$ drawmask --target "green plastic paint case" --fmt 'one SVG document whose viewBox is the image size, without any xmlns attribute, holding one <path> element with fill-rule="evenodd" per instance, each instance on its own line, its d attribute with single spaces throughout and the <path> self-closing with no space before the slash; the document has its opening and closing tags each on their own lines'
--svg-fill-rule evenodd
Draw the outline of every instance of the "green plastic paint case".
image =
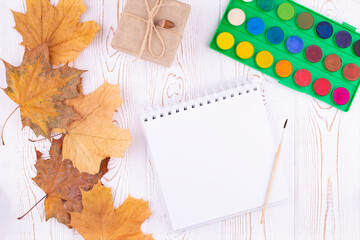
<svg viewBox="0 0 360 240">
<path fill-rule="evenodd" d="M 259 8 L 256 0 L 250 2 L 246 2 L 242 0 L 230 0 L 230 1 L 217 29 L 210 43 L 210 48 L 264 73 L 276 79 L 282 84 L 295 90 L 310 95 L 335 107 L 345 112 L 349 111 L 350 107 L 359 87 L 360 79 L 353 81 L 347 80 L 343 75 L 343 68 L 348 64 L 353 63 L 360 67 L 360 58 L 353 52 L 353 44 L 360 39 L 360 35 L 353 26 L 346 23 L 341 24 L 330 19 L 291 0 L 276 0 L 276 7 L 270 11 L 264 11 Z M 223 32 L 229 32 L 235 37 L 235 45 L 230 50 L 223 50 L 218 47 L 216 40 L 218 35 Z M 244 41 L 248 41 L 254 46 L 255 50 L 254 55 L 249 59 L 241 59 L 236 54 L 236 48 L 237 44 Z M 260 17 L 265 23 L 265 31 L 259 35 L 253 35 L 248 32 L 246 26 L 248 20 L 254 17 Z M 264 69 L 257 66 L 255 59 L 257 53 L 264 50 L 268 51 L 274 56 L 274 62 L 271 67 Z M 240 8 L 245 12 L 246 18 L 245 22 L 239 26 L 234 26 L 230 24 L 227 18 L 228 12 L 234 8 Z M 272 44 L 267 40 L 266 35 L 267 30 L 275 26 L 279 27 L 284 31 L 285 35 L 283 42 L 276 45 Z M 342 60 L 342 68 L 336 72 L 329 72 L 324 65 L 324 58 L 331 54 L 337 54 Z M 283 3 L 290 3 L 295 9 L 295 15 L 291 20 L 285 21 L 280 19 L 277 15 L 277 7 Z M 320 78 L 325 78 L 329 80 L 331 84 L 331 92 L 325 96 L 320 96 L 315 93 L 313 87 L 314 82 Z M 293 65 L 293 72 L 289 77 L 283 78 L 278 76 L 275 71 L 275 64 L 281 60 L 287 60 Z M 305 87 L 301 87 L 296 84 L 294 78 L 295 73 L 301 69 L 306 69 L 310 71 L 312 75 L 312 80 L 311 84 Z M 299 53 L 295 54 L 289 52 L 286 47 L 286 40 L 291 36 L 298 36 L 303 40 L 304 44 L 303 50 Z M 314 63 L 309 62 L 305 56 L 306 48 L 312 45 L 317 45 L 323 50 L 323 56 L 320 62 Z M 309 30 L 304 30 L 297 26 L 296 17 L 303 12 L 309 12 L 314 18 L 314 24 Z M 333 27 L 333 35 L 327 39 L 322 39 L 316 35 L 316 27 L 318 23 L 324 21 L 328 21 Z M 333 91 L 340 87 L 346 88 L 350 94 L 350 100 L 344 105 L 339 105 L 334 102 L 332 98 Z M 343 30 L 349 32 L 352 37 L 352 44 L 347 48 L 341 48 L 336 45 L 335 40 L 336 33 Z"/>
</svg>

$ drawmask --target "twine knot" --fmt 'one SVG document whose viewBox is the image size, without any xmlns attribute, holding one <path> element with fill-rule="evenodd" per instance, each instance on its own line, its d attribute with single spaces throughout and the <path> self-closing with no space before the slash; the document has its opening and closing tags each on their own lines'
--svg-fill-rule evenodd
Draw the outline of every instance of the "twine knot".
<svg viewBox="0 0 360 240">
<path fill-rule="evenodd" d="M 158 31 L 157 27 L 154 22 L 154 19 L 158 12 L 161 7 L 168 5 L 178 5 L 177 3 L 165 4 L 163 4 L 163 0 L 157 0 L 155 5 L 151 10 L 149 5 L 148 0 L 144 0 L 145 5 L 148 17 L 145 19 L 136 15 L 130 13 L 122 12 L 122 14 L 136 18 L 145 22 L 147 26 L 146 32 L 137 57 L 134 61 L 134 62 L 141 58 L 144 52 L 146 45 L 147 42 L 148 44 L 148 49 L 151 55 L 155 57 L 161 57 L 164 55 L 165 51 L 166 50 L 164 41 L 160 34 L 159 29 Z M 160 54 L 155 54 L 152 49 L 152 42 L 154 33 L 160 41 L 162 50 Z M 169 31 L 180 34 L 179 32 L 174 31 L 166 29 L 168 31 Z"/>
</svg>

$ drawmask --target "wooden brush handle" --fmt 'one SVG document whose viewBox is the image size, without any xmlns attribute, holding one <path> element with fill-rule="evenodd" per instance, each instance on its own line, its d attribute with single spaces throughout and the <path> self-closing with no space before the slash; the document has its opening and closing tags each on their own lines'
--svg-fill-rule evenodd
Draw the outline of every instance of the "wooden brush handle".
<svg viewBox="0 0 360 240">
<path fill-rule="evenodd" d="M 267 191 L 266 197 L 263 208 L 261 219 L 260 223 L 262 224 L 265 216 L 265 214 L 267 207 L 270 196 L 271 191 L 272 187 L 275 177 L 275 175 L 279 160 L 280 156 L 281 148 L 282 145 L 280 144 L 277 150 L 277 152 L 276 157 L 274 162 L 271 176 Z"/>
</svg>

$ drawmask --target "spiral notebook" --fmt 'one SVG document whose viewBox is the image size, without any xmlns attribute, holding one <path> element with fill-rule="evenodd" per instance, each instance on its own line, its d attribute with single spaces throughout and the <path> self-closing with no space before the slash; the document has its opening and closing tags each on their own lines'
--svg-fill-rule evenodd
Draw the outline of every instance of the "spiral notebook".
<svg viewBox="0 0 360 240">
<path fill-rule="evenodd" d="M 177 105 L 146 113 L 141 116 L 151 156 L 152 165 L 159 181 L 167 209 L 169 219 L 174 230 L 179 230 L 222 219 L 242 213 L 261 210 L 266 194 L 276 151 L 269 123 L 261 96 L 257 88 L 250 86 L 241 86 Z M 278 202 L 287 198 L 289 193 L 281 172 L 277 173 L 271 194 L 270 203 Z"/>
</svg>

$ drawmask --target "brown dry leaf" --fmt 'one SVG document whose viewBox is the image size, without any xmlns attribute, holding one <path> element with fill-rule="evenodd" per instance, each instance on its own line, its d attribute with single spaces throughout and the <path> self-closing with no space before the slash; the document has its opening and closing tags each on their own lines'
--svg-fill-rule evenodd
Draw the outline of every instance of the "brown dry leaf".
<svg viewBox="0 0 360 240">
<path fill-rule="evenodd" d="M 81 212 L 83 207 L 82 204 L 82 194 L 81 190 L 88 191 L 95 185 L 108 170 L 107 166 L 109 158 L 104 159 L 101 164 L 99 172 L 93 175 L 86 173 L 80 173 L 78 169 L 74 168 L 72 162 L 68 159 L 62 161 L 62 149 L 63 137 L 58 140 L 53 140 L 50 150 L 50 159 L 46 160 L 42 159 L 42 154 L 37 151 L 37 162 L 35 166 L 37 170 L 37 176 L 33 179 L 38 186 L 43 189 L 46 194 L 45 204 L 46 220 L 55 217 L 60 222 L 64 224 L 70 224 L 70 216 L 69 211 L 76 212 Z"/>
<path fill-rule="evenodd" d="M 31 49 L 44 42 L 49 43 L 50 55 L 50 60 L 51 64 L 56 66 L 65 63 L 70 62 L 77 58 L 81 51 L 90 44 L 93 39 L 100 28 L 95 21 L 90 21 L 82 23 L 79 23 L 79 19 L 86 9 L 82 0 L 60 0 L 55 8 L 48 0 L 26 0 L 27 12 L 24 14 L 17 12 L 13 12 L 16 25 L 15 29 L 22 35 L 23 39 L 22 45 Z"/>
<path fill-rule="evenodd" d="M 82 118 L 73 122 L 66 131 L 63 149 L 63 158 L 71 159 L 76 167 L 81 171 L 87 172 L 93 174 L 97 171 L 100 161 L 106 157 L 112 157 L 123 158 L 124 153 L 131 143 L 131 136 L 129 130 L 122 129 L 113 125 L 113 116 L 114 112 L 123 102 L 120 95 L 119 85 L 112 85 L 106 82 L 96 90 L 88 95 L 66 100 L 65 103 L 75 109 Z M 54 132 L 62 132 L 58 129 L 55 129 Z"/>
<path fill-rule="evenodd" d="M 83 211 L 80 213 L 75 213 L 71 212 L 71 226 L 76 230 L 87 240 L 153 240 L 152 235 L 146 235 L 141 230 L 141 224 L 151 215 L 147 201 L 135 199 L 129 196 L 119 208 L 114 209 L 113 204 L 111 190 L 98 183 L 90 192 L 83 192 Z"/>
<path fill-rule="evenodd" d="M 57 69 L 52 69 L 49 63 L 49 54 L 47 44 L 42 44 L 32 50 L 26 49 L 22 63 L 19 67 L 15 67 L 4 61 L 6 69 L 6 75 L 8 87 L 4 91 L 11 99 L 19 105 L 20 109 L 23 126 L 29 126 L 37 136 L 42 135 L 50 138 L 51 129 L 56 128 L 66 128 L 68 124 L 79 117 L 75 111 L 70 107 L 61 102 L 68 98 L 73 98 L 79 95 L 77 88 L 81 80 L 81 75 L 84 71 L 72 68 L 67 65 Z"/>
</svg>

